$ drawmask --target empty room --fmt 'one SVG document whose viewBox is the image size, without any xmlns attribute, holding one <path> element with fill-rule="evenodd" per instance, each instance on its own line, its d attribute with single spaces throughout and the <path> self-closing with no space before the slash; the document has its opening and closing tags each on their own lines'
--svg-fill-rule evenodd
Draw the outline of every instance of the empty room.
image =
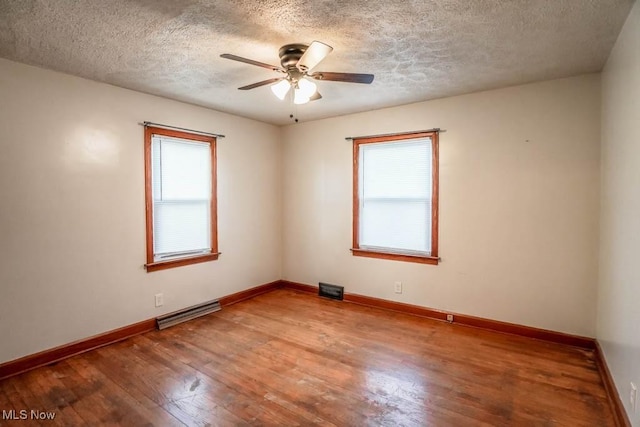
<svg viewBox="0 0 640 427">
<path fill-rule="evenodd" d="M 633 0 L 262 1 L 164 0 L 0 0 L 0 426 L 58 425 L 261 426 L 640 426 L 640 261 L 640 5 Z"/>
</svg>

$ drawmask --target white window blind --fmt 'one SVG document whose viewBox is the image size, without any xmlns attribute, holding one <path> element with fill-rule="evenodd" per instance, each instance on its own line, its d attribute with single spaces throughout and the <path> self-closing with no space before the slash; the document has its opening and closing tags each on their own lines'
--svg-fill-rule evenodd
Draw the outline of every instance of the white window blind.
<svg viewBox="0 0 640 427">
<path fill-rule="evenodd" d="M 361 248 L 382 251 L 431 256 L 432 168 L 432 147 L 431 138 L 420 138 L 395 142 L 371 143 L 361 144 L 359 152 L 359 242 Z"/>
<path fill-rule="evenodd" d="M 157 135 L 152 135 L 152 183 L 153 205 L 153 248 L 155 261 L 196 255 L 211 252 L 211 196 L 212 192 L 211 171 L 211 144 L 193 142 L 188 140 Z"/>
</svg>

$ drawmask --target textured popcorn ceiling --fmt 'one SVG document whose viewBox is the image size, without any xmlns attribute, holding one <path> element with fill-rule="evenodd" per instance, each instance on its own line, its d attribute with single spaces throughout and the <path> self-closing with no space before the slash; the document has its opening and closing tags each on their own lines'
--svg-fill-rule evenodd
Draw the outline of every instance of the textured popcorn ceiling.
<svg viewBox="0 0 640 427">
<path fill-rule="evenodd" d="M 290 123 L 289 114 L 293 112 L 303 121 L 534 81 L 564 77 L 601 70 L 634 0 L 390 0 L 378 1 L 276 0 L 259 1 L 193 0 L 0 0 L 0 56 L 5 58 L 277 124 Z M 249 91 L 237 91 L 237 87 L 279 75 L 273 71 L 220 58 L 221 53 L 231 53 L 279 66 L 278 49 L 282 44 L 307 43 L 318 39 L 334 47 L 334 51 L 314 70 L 374 73 L 376 81 L 371 85 L 321 81 L 317 84 L 324 98 L 299 107 L 277 99 L 266 86 Z"/>
</svg>

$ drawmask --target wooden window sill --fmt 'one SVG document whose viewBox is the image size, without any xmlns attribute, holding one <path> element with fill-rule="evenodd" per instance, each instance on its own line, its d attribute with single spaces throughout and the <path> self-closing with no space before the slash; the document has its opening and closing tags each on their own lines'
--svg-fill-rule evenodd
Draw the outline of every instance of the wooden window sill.
<svg viewBox="0 0 640 427">
<path fill-rule="evenodd" d="M 438 265 L 439 261 L 439 257 L 428 256 L 410 255 L 406 254 L 392 253 L 368 250 L 357 248 L 351 248 L 350 250 L 354 256 L 358 256 L 384 259 L 418 263 L 434 265 Z"/>
<path fill-rule="evenodd" d="M 145 264 L 146 272 L 151 272 L 166 269 L 199 263 L 217 260 L 221 253 L 217 252 L 204 255 L 198 255 L 198 256 L 175 259 L 165 261 L 161 261 L 150 263 Z"/>
</svg>

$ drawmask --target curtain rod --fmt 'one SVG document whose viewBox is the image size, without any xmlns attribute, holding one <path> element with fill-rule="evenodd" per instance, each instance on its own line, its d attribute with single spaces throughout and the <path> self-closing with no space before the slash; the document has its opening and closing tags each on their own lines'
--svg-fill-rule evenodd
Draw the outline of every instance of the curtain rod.
<svg viewBox="0 0 640 427">
<path fill-rule="evenodd" d="M 140 124 L 146 127 L 150 126 L 177 130 L 186 131 L 203 135 L 216 137 L 224 139 L 225 135 L 207 132 L 201 131 L 185 128 L 168 125 L 151 122 L 145 121 Z"/>
<path fill-rule="evenodd" d="M 415 131 L 409 132 L 393 133 L 373 135 L 346 137 L 345 140 L 361 139 L 366 138 L 382 137 L 386 137 L 404 135 L 422 133 L 437 132 L 441 133 L 446 131 L 439 128 L 431 128 L 433 129 Z"/>
</svg>

